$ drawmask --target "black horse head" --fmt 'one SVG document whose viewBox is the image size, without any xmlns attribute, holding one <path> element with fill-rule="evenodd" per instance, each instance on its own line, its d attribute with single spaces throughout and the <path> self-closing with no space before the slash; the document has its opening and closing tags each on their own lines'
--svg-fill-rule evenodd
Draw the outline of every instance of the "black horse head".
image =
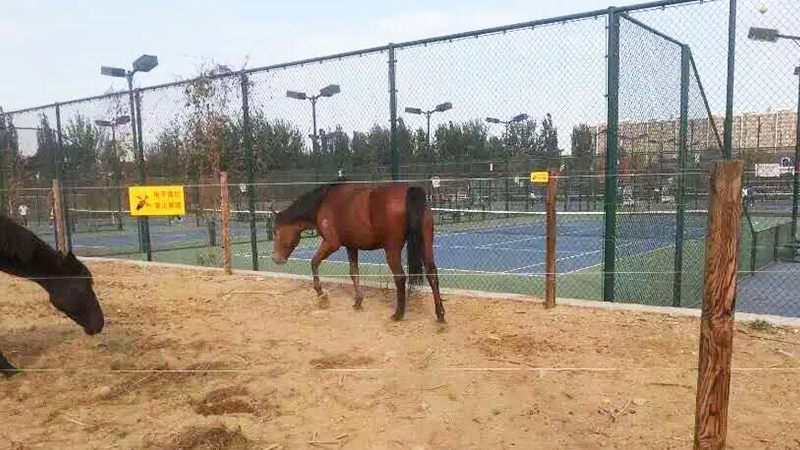
<svg viewBox="0 0 800 450">
<path fill-rule="evenodd" d="M 57 275 L 51 275 L 40 281 L 50 295 L 50 302 L 59 310 L 83 327 L 85 332 L 91 336 L 102 331 L 104 324 L 104 316 L 94 291 L 92 275 L 88 268 L 70 252 L 65 256 L 59 255 L 57 262 L 60 266 Z"/>
</svg>

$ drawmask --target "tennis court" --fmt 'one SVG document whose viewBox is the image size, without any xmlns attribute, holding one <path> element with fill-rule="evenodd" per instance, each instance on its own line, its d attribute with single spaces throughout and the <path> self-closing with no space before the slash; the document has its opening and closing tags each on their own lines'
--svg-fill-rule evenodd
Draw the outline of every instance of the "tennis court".
<svg viewBox="0 0 800 450">
<path fill-rule="evenodd" d="M 546 230 L 544 212 L 513 212 L 434 208 L 436 230 L 434 250 L 442 286 L 451 288 L 539 295 L 544 293 Z M 615 239 L 615 294 L 618 301 L 655 305 L 697 307 L 701 304 L 707 210 L 685 211 L 680 277 L 675 272 L 677 217 L 676 211 L 617 211 Z M 601 212 L 566 212 L 557 212 L 556 232 L 557 294 L 561 298 L 603 299 L 603 266 L 605 242 L 605 215 Z M 784 218 L 767 216 L 752 219 L 759 238 L 754 240 L 747 221 L 743 218 L 740 270 L 740 281 L 745 295 L 741 296 L 740 307 L 749 311 L 773 314 L 800 315 L 800 305 L 789 307 L 763 301 L 764 295 L 749 295 L 753 292 L 769 292 L 771 265 L 776 260 L 772 231 L 786 226 Z M 194 264 L 210 249 L 213 234 L 217 246 L 221 241 L 218 219 L 213 213 L 199 222 L 193 214 L 178 220 L 155 217 L 150 219 L 150 233 L 154 257 L 157 261 Z M 123 230 L 118 230 L 110 212 L 93 212 L 92 216 L 105 216 L 103 230 L 89 230 L 84 216 L 72 236 L 72 246 L 80 255 L 139 257 L 137 221 L 129 216 L 123 219 Z M 260 270 L 310 275 L 310 261 L 318 249 L 319 239 L 311 234 L 304 238 L 286 266 L 277 266 L 271 261 L 270 222 L 271 213 L 258 210 L 256 218 Z M 232 210 L 230 226 L 234 268 L 250 269 L 252 257 L 250 241 L 249 212 Z M 362 276 L 366 279 L 389 281 L 384 251 L 360 251 L 359 262 Z M 349 278 L 349 266 L 345 248 L 326 258 L 320 269 L 322 275 Z M 42 236 L 52 243 L 52 231 Z"/>
</svg>

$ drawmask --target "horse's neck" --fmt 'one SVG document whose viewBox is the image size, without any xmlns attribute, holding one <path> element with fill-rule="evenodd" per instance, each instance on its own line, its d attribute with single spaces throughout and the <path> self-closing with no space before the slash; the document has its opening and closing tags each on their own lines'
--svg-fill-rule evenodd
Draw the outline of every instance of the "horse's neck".
<svg viewBox="0 0 800 450">
<path fill-rule="evenodd" d="M 59 254 L 36 249 L 32 258 L 28 261 L 22 262 L 14 258 L 0 257 L 0 271 L 15 276 L 27 279 L 38 284 L 50 293 L 57 281 L 56 277 L 60 276 L 60 272 L 57 268 L 56 259 Z"/>
</svg>

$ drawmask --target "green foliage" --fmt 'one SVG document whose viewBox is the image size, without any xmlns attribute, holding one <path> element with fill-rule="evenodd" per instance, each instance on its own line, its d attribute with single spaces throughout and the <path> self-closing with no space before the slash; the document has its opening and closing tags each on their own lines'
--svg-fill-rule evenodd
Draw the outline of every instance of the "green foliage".
<svg viewBox="0 0 800 450">
<path fill-rule="evenodd" d="M 756 331 L 763 332 L 768 332 L 772 330 L 772 325 L 770 322 L 760 319 L 756 319 L 758 320 L 753 321 L 748 324 L 750 328 Z"/>
<path fill-rule="evenodd" d="M 196 257 L 196 264 L 200 266 L 213 267 L 222 267 L 222 258 L 221 249 L 217 247 L 210 247 L 205 249 L 202 253 L 199 253 Z"/>
</svg>

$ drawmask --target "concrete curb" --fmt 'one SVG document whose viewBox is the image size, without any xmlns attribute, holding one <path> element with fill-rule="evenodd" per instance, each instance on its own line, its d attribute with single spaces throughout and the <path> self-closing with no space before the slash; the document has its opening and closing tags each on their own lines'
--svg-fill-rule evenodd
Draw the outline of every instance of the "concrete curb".
<svg viewBox="0 0 800 450">
<path fill-rule="evenodd" d="M 702 311 L 697 308 L 682 308 L 596 301 L 564 298 L 558 298 L 556 304 L 564 306 L 599 309 L 615 311 L 625 311 L 651 313 L 675 316 L 700 317 Z M 89 262 L 105 262 L 132 265 L 142 267 L 159 267 L 188 270 L 218 272 L 223 275 L 225 270 L 218 268 L 195 266 L 191 265 L 96 257 L 80 257 L 81 260 Z M 531 303 L 543 303 L 543 300 L 529 295 L 494 292 L 457 289 L 441 288 L 442 294 L 463 296 L 477 298 L 506 300 Z M 800 318 L 737 312 L 735 318 L 737 322 L 751 322 L 759 320 L 766 321 L 777 326 L 800 328 Z M 312 280 L 312 276 L 262 271 L 242 270 L 233 270 L 233 275 L 239 275 L 308 281 Z M 349 277 L 338 278 L 320 277 L 321 282 L 345 285 L 353 285 Z M 361 286 L 380 288 L 387 286 L 384 284 L 366 281 L 362 281 Z M 431 292 L 430 287 L 414 287 L 424 292 Z M 393 290 L 393 285 L 388 287 Z"/>
</svg>

